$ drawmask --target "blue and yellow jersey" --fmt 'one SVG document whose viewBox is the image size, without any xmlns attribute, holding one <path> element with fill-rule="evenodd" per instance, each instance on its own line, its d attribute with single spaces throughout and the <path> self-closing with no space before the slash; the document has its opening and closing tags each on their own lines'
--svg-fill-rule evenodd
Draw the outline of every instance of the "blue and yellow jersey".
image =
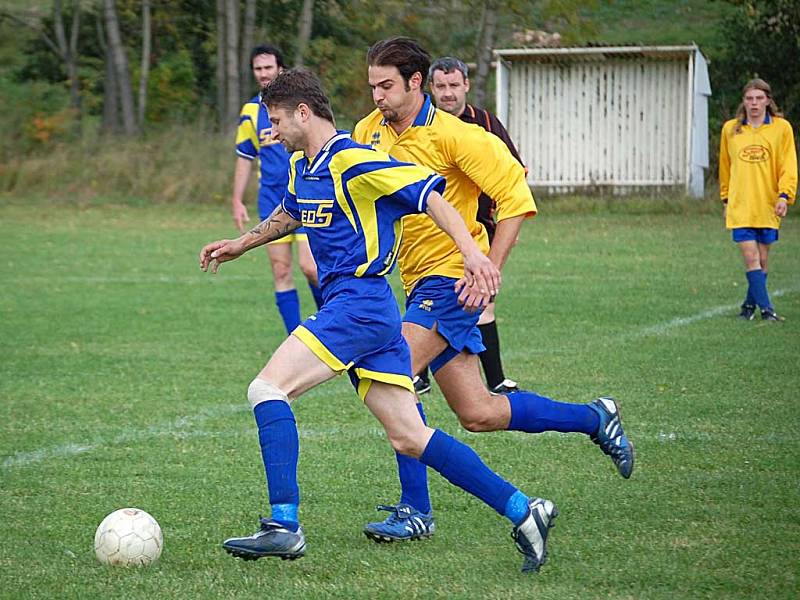
<svg viewBox="0 0 800 600">
<path fill-rule="evenodd" d="M 484 227 L 476 221 L 479 194 L 482 190 L 497 202 L 497 221 L 521 215 L 532 216 L 536 214 L 536 205 L 525 179 L 524 169 L 499 138 L 476 125 L 468 124 L 444 111 L 437 110 L 426 93 L 423 105 L 412 126 L 398 135 L 377 109 L 358 123 L 353 133 L 354 141 L 385 151 L 397 159 L 422 165 L 443 176 L 447 182 L 446 198 L 460 213 L 477 244 L 484 252 L 488 252 L 488 238 Z M 431 275 L 459 278 L 463 275 L 463 259 L 454 242 L 424 214 L 404 218 L 404 235 L 400 250 L 399 263 L 402 281 L 407 294 L 421 278 Z"/>
<path fill-rule="evenodd" d="M 400 162 L 384 153 L 355 143 L 347 133 L 339 133 L 326 143 L 316 157 L 310 158 L 298 151 L 290 158 L 289 181 L 282 208 L 290 215 L 303 223 L 316 262 L 321 286 L 341 275 L 361 277 L 386 275 L 391 271 L 397 259 L 398 249 L 403 233 L 401 218 L 410 214 L 425 212 L 431 189 L 443 193 L 446 181 L 427 168 Z"/>
<path fill-rule="evenodd" d="M 720 195 L 723 200 L 727 199 L 726 224 L 727 229 L 742 228 L 780 228 L 781 219 L 775 213 L 775 206 L 779 199 L 784 199 L 790 204 L 794 204 L 797 188 L 797 159 L 792 128 L 789 122 L 782 118 L 767 115 L 763 124 L 755 129 L 745 122 L 740 123 L 734 118 L 723 125 L 720 142 L 719 167 Z M 740 132 L 735 131 L 740 124 Z"/>
<path fill-rule="evenodd" d="M 271 131 L 272 127 L 267 110 L 260 102 L 260 97 L 257 95 L 242 106 L 236 138 L 236 153 L 243 158 L 250 160 L 258 159 L 260 165 L 259 172 L 259 194 L 258 201 L 260 214 L 264 219 L 281 202 L 288 180 L 289 155 L 282 144 L 271 139 Z"/>
</svg>

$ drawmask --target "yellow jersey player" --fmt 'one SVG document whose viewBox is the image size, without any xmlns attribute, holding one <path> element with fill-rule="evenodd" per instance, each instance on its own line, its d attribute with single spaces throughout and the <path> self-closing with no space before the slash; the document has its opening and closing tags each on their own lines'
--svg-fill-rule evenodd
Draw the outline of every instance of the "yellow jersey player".
<svg viewBox="0 0 800 600">
<path fill-rule="evenodd" d="M 770 86 L 760 78 L 747 83 L 743 90 L 743 97 L 735 118 L 724 123 L 720 139 L 719 167 L 720 195 L 726 206 L 726 227 L 732 231 L 733 241 L 739 246 L 745 267 L 748 285 L 746 297 L 741 307 L 740 318 L 752 321 L 757 307 L 761 308 L 761 319 L 768 321 L 782 321 L 773 308 L 767 289 L 768 259 L 771 245 L 777 241 L 782 217 L 786 217 L 788 205 L 794 203 L 797 187 L 797 157 L 791 124 L 783 118 L 773 99 Z"/>
<path fill-rule="evenodd" d="M 634 466 L 634 448 L 623 432 L 616 401 L 601 397 L 588 404 L 560 403 L 531 392 L 520 391 L 497 395 L 490 394 L 481 379 L 476 355 L 484 349 L 477 325 L 478 314 L 465 312 L 459 305 L 456 284 L 463 274 L 464 264 L 456 246 L 426 215 L 414 215 L 403 218 L 404 229 L 398 263 L 407 298 L 402 332 L 411 349 L 412 371 L 415 375 L 428 365 L 451 408 L 468 431 L 514 430 L 535 433 L 544 431 L 581 432 L 590 437 L 611 458 L 622 477 L 629 478 Z M 423 90 L 430 65 L 430 54 L 417 42 L 411 38 L 397 37 L 376 42 L 367 53 L 368 79 L 377 109 L 355 125 L 353 140 L 388 152 L 395 158 L 429 167 L 447 179 L 447 198 L 467 224 L 474 241 L 500 270 L 505 263 L 524 219 L 535 214 L 536 207 L 521 166 L 499 138 L 444 111 L 438 110 Z M 379 542 L 422 538 L 433 534 L 434 526 L 424 464 L 397 453 L 401 492 L 400 503 L 378 507 L 391 513 L 384 521 L 367 524 L 365 535 Z M 490 249 L 485 228 L 475 220 L 481 189 L 497 202 L 497 229 Z M 416 406 L 423 417 L 422 403 Z"/>
</svg>

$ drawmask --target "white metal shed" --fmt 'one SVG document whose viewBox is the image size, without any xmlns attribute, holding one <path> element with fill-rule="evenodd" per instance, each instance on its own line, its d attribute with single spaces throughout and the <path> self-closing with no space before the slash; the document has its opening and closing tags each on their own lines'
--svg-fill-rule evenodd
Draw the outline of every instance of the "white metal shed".
<svg viewBox="0 0 800 600">
<path fill-rule="evenodd" d="M 613 193 L 623 193 L 642 188 L 680 189 L 695 197 L 703 196 L 704 170 L 708 168 L 708 123 L 707 100 L 711 93 L 706 62 L 698 47 L 694 44 L 685 46 L 644 46 L 503 49 L 497 50 L 497 114 L 509 131 L 529 169 L 528 183 L 536 189 L 552 193 L 609 189 Z"/>
</svg>

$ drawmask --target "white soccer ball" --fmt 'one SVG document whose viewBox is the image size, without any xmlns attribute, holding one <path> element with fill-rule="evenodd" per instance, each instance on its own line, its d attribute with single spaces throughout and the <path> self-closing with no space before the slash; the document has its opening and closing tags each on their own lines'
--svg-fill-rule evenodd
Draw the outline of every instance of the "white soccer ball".
<svg viewBox="0 0 800 600">
<path fill-rule="evenodd" d="M 101 563 L 120 566 L 147 565 L 157 560 L 161 553 L 163 546 L 163 538 L 160 526 L 152 516 L 143 510 L 132 508 L 124 508 L 115 511 L 108 515 L 99 525 L 95 535 L 94 544 L 96 556 Z"/>
</svg>

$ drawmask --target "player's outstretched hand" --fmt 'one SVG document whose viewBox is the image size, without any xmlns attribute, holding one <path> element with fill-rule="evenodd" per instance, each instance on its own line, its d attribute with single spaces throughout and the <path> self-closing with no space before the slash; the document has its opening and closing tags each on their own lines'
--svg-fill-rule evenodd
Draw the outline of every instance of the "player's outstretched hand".
<svg viewBox="0 0 800 600">
<path fill-rule="evenodd" d="M 210 264 L 212 273 L 217 273 L 221 263 L 233 260 L 243 254 L 245 248 L 236 240 L 219 240 L 208 244 L 201 249 L 199 257 L 201 270 L 206 272 Z"/>
<path fill-rule="evenodd" d="M 459 295 L 459 301 L 467 311 L 472 312 L 486 306 L 492 301 L 499 290 L 501 282 L 500 272 L 487 256 L 479 252 L 464 256 L 464 267 L 465 273 L 463 278 L 456 282 L 455 290 Z"/>
</svg>

